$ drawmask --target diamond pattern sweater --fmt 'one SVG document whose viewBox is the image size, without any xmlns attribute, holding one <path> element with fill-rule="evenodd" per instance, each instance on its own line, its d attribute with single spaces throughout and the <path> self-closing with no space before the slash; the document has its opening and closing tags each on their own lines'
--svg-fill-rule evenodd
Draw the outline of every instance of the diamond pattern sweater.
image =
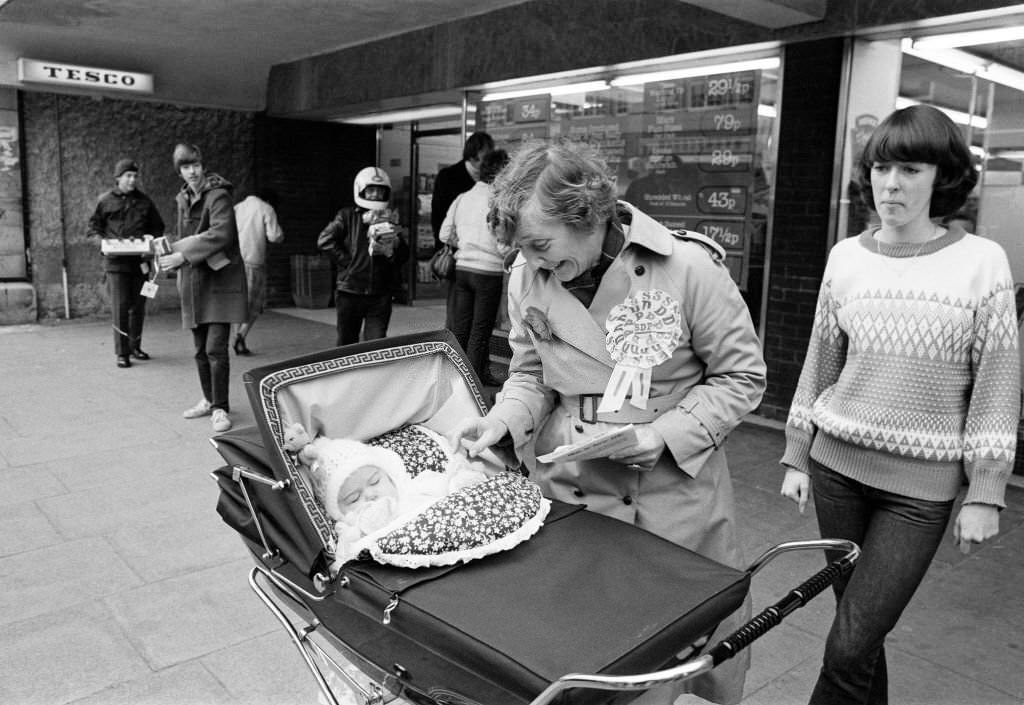
<svg viewBox="0 0 1024 705">
<path fill-rule="evenodd" d="M 920 499 L 940 501 L 954 499 L 965 481 L 969 484 L 965 501 L 1004 506 L 1005 487 L 1014 459 L 1019 408 L 1020 365 L 1013 282 L 1006 255 L 998 244 L 953 227 L 941 237 L 923 244 L 893 245 L 874 239 L 872 230 L 838 243 L 830 253 L 819 294 L 808 351 L 789 414 L 783 464 L 807 472 L 809 457 L 841 474 L 872 487 Z"/>
</svg>

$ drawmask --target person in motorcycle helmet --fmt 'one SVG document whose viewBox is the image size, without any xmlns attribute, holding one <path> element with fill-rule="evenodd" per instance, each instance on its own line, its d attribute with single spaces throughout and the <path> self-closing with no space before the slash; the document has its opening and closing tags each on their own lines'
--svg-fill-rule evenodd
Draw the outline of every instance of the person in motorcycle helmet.
<svg viewBox="0 0 1024 705">
<path fill-rule="evenodd" d="M 389 207 L 392 189 L 389 175 L 377 166 L 368 166 L 358 171 L 353 182 L 353 196 L 356 205 L 342 208 L 320 234 L 317 241 L 318 248 L 333 255 L 337 266 L 336 294 L 337 328 L 337 345 L 345 345 L 365 340 L 386 337 L 392 309 L 392 298 L 402 281 L 403 265 L 408 259 L 409 250 L 396 212 Z"/>
</svg>

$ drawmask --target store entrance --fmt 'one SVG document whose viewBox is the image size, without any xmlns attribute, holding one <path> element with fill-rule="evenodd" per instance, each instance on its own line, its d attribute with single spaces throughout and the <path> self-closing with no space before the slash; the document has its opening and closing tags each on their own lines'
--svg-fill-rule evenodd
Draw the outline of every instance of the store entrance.
<svg viewBox="0 0 1024 705">
<path fill-rule="evenodd" d="M 435 178 L 440 169 L 462 160 L 462 130 L 458 127 L 419 128 L 414 124 L 412 132 L 412 170 L 415 175 L 412 198 L 410 202 L 411 246 L 415 254 L 410 273 L 415 298 L 445 298 L 447 286 L 433 277 L 429 267 L 429 261 L 435 247 L 432 219 L 431 203 Z"/>
</svg>

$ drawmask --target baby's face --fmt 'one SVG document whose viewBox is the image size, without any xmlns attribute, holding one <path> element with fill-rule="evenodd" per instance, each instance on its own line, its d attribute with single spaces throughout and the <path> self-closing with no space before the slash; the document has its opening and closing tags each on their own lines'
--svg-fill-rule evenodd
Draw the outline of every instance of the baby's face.
<svg viewBox="0 0 1024 705">
<path fill-rule="evenodd" d="M 344 481 L 339 489 L 337 500 L 339 509 L 342 515 L 346 516 L 361 511 L 373 503 L 385 499 L 391 500 L 392 504 L 398 501 L 398 493 L 395 484 L 384 470 L 376 466 L 370 465 L 364 465 L 357 469 Z"/>
</svg>

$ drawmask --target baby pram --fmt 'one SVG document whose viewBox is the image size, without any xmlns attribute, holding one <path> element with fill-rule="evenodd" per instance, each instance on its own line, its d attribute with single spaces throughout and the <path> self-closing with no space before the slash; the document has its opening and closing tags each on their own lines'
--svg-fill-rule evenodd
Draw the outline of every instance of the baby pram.
<svg viewBox="0 0 1024 705">
<path fill-rule="evenodd" d="M 340 675 L 369 705 L 398 697 L 425 705 L 475 705 L 627 702 L 645 689 L 705 673 L 733 656 L 831 584 L 855 563 L 860 549 L 850 542 L 829 540 L 796 541 L 776 545 L 744 570 L 730 569 L 628 524 L 571 505 L 553 502 L 541 530 L 517 547 L 462 564 L 408 569 L 353 559 L 332 576 L 329 567 L 334 546 L 330 523 L 296 457 L 282 448 L 283 428 L 296 421 L 327 436 L 370 439 L 409 424 L 421 424 L 443 435 L 465 417 L 487 413 L 483 390 L 453 336 L 442 331 L 352 345 L 251 370 L 243 377 L 258 426 L 218 436 L 213 442 L 228 464 L 213 472 L 220 487 L 219 513 L 241 536 L 256 561 L 248 582 L 289 634 L 329 704 L 338 702 L 332 684 Z M 703 644 L 722 619 L 743 605 L 753 575 L 771 560 L 790 550 L 826 550 L 834 561 L 716 645 Z M 352 678 L 346 660 L 368 678 Z"/>
</svg>

